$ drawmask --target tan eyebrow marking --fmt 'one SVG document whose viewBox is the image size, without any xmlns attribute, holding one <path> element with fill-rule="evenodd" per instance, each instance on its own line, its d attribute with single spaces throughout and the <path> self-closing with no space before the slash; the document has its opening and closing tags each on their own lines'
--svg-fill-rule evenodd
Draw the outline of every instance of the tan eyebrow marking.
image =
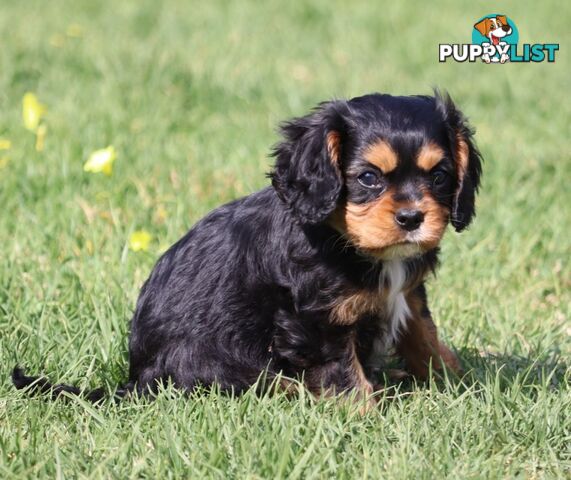
<svg viewBox="0 0 571 480">
<path fill-rule="evenodd" d="M 442 148 L 433 142 L 423 145 L 417 156 L 416 162 L 419 167 L 426 171 L 430 171 L 444 158 L 445 154 Z"/>
<path fill-rule="evenodd" d="M 398 158 L 392 147 L 387 142 L 380 140 L 366 148 L 364 155 L 365 160 L 377 167 L 381 170 L 383 174 L 387 174 L 396 169 L 398 162 Z"/>
</svg>

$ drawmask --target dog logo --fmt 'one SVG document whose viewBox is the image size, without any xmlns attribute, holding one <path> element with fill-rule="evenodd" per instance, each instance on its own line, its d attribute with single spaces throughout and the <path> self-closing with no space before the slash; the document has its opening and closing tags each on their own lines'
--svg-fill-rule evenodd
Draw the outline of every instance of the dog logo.
<svg viewBox="0 0 571 480">
<path fill-rule="evenodd" d="M 517 44 L 517 30 L 514 23 L 508 19 L 506 15 L 488 15 L 477 22 L 474 26 L 475 31 L 472 36 L 473 44 L 479 44 L 487 47 L 488 52 L 494 51 L 489 46 L 495 47 L 495 54 L 483 53 L 481 57 L 485 63 L 504 63 L 510 60 L 509 51 L 511 44 Z M 515 37 L 512 39 L 507 37 Z"/>
<path fill-rule="evenodd" d="M 520 62 L 527 63 L 537 63 L 546 61 L 550 63 L 555 62 L 555 55 L 559 48 L 559 44 L 549 43 L 522 44 L 518 46 L 519 36 L 518 30 L 512 19 L 504 14 L 493 13 L 482 17 L 473 24 L 472 31 L 472 44 L 439 44 L 439 62 L 444 63 L 450 58 L 457 62 L 468 62 L 472 63 L 480 60 L 487 64 L 500 64 Z"/>
</svg>

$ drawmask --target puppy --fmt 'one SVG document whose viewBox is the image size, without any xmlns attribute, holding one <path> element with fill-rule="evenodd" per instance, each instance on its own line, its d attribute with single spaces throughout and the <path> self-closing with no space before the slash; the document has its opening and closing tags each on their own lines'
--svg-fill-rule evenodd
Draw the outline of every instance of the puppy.
<svg viewBox="0 0 571 480">
<path fill-rule="evenodd" d="M 507 36 L 511 35 L 513 29 L 509 26 L 506 15 L 498 15 L 494 18 L 485 18 L 473 26 L 482 35 L 490 40 L 490 44 L 495 46 L 500 45 L 504 45 L 507 43 L 501 40 Z M 502 54 L 499 60 L 496 58 L 492 58 L 488 55 L 483 55 L 482 58 L 486 63 L 497 62 L 504 63 L 509 60 L 509 56 L 506 54 Z"/>
<path fill-rule="evenodd" d="M 217 385 L 224 390 L 239 393 L 252 386 L 263 372 L 270 380 L 279 375 L 302 380 L 307 389 L 316 394 L 356 391 L 363 395 L 373 391 L 383 356 L 393 348 L 404 360 L 410 373 L 426 379 L 430 368 L 459 371 L 461 365 L 453 352 L 440 342 L 428 306 L 424 280 L 437 266 L 438 246 L 449 222 L 458 232 L 467 228 L 475 214 L 474 200 L 480 180 L 481 160 L 468 123 L 447 95 L 430 96 L 397 97 L 378 94 L 322 103 L 311 114 L 285 123 L 281 129 L 283 140 L 274 147 L 275 166 L 270 175 L 272 186 L 225 205 L 208 214 L 160 258 L 141 291 L 131 325 L 129 381 L 116 394 L 154 392 L 160 382 L 170 382 L 188 392 L 196 387 Z M 17 367 L 12 374 L 16 388 L 30 387 L 57 395 L 61 392 L 82 393 L 75 387 L 51 384 L 44 378 L 28 377 Z M 86 393 L 90 401 L 102 398 L 102 389 Z"/>
</svg>

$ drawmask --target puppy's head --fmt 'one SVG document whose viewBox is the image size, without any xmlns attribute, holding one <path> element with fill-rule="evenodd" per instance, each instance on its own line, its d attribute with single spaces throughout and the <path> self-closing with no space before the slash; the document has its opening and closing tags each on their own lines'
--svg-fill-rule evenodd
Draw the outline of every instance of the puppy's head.
<svg viewBox="0 0 571 480">
<path fill-rule="evenodd" d="M 321 104 L 308 116 L 292 120 L 282 126 L 284 140 L 275 147 L 276 165 L 270 177 L 278 195 L 301 224 L 328 224 L 338 230 L 360 251 L 374 258 L 384 259 L 416 256 L 438 246 L 449 220 L 458 232 L 469 225 L 475 213 L 474 202 L 479 183 L 481 167 L 480 155 L 472 140 L 472 133 L 463 116 L 450 99 L 437 93 L 434 97 L 423 96 L 403 97 L 375 94 L 356 98 L 349 101 L 334 101 Z"/>
</svg>

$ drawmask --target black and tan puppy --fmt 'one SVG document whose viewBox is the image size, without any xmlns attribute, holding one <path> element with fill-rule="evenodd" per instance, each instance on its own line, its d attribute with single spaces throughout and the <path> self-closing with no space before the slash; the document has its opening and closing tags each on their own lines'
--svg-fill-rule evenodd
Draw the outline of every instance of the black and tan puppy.
<svg viewBox="0 0 571 480">
<path fill-rule="evenodd" d="M 466 121 L 450 99 L 439 95 L 402 97 L 374 94 L 348 100 L 325 102 L 308 115 L 282 125 L 283 140 L 274 148 L 275 166 L 271 174 L 272 186 L 216 209 L 198 223 L 160 258 L 141 292 L 131 326 L 129 381 L 117 394 L 135 390 L 141 393 L 155 390 L 159 381 L 170 381 L 185 390 L 216 384 L 238 393 L 251 386 L 265 370 L 270 378 L 278 373 L 302 379 L 311 392 L 372 391 L 381 358 L 393 347 L 404 359 L 411 373 L 426 378 L 431 363 L 434 368 L 460 369 L 456 356 L 440 342 L 428 307 L 424 279 L 437 265 L 438 246 L 449 221 L 457 231 L 463 230 L 473 218 L 475 194 L 479 184 L 481 160 Z M 46 379 L 26 376 L 16 368 L 12 377 L 18 389 L 32 385 L 41 391 L 81 393 L 77 388 L 63 385 L 52 386 Z M 101 397 L 101 390 L 87 394 L 92 401 Z"/>
</svg>

